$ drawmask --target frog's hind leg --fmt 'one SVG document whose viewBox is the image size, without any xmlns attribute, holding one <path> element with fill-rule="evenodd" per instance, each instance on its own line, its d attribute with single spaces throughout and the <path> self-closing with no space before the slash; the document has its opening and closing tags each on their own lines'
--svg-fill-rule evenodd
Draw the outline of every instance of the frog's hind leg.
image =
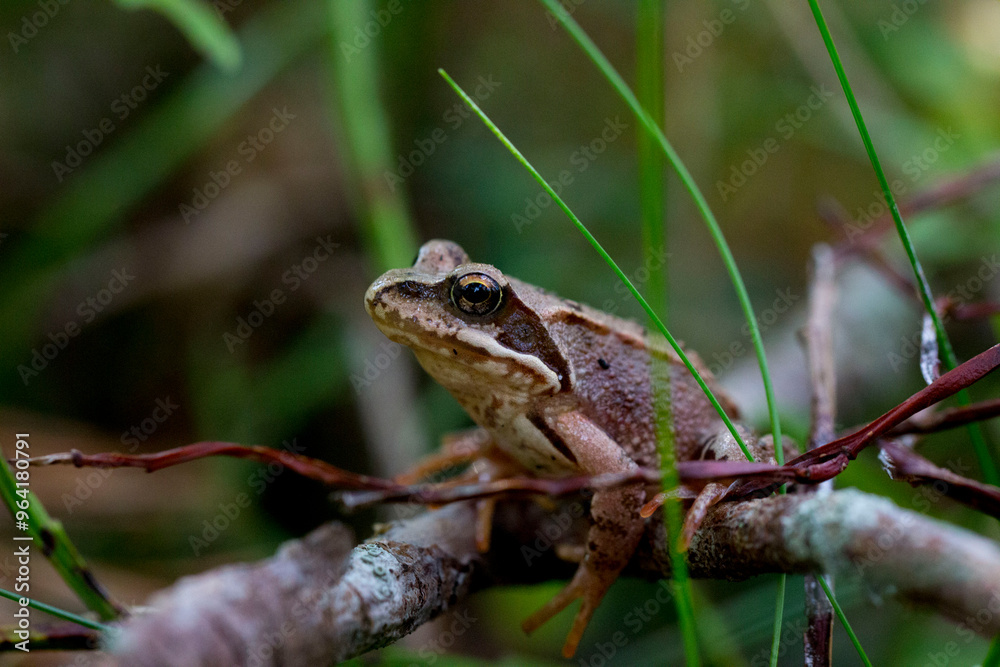
<svg viewBox="0 0 1000 667">
<path fill-rule="evenodd" d="M 528 634 L 538 628 L 579 597 L 582 601 L 561 653 L 568 658 L 574 654 L 588 624 L 605 594 L 630 559 L 641 538 L 646 525 L 638 513 L 646 495 L 642 485 L 633 485 L 596 491 L 591 502 L 591 525 L 588 533 L 584 558 L 571 581 L 565 588 L 521 625 Z M 606 433 L 577 410 L 541 415 L 547 427 L 547 437 L 559 439 L 570 452 L 581 470 L 589 474 L 633 470 L 637 466 Z"/>
<path fill-rule="evenodd" d="M 564 657 L 572 657 L 595 610 L 630 558 L 644 530 L 644 522 L 637 520 L 644 493 L 641 487 L 602 490 L 595 494 L 591 508 L 592 525 L 588 534 L 585 554 L 572 580 L 554 597 L 521 624 L 525 632 L 531 633 L 580 597 L 582 601 L 562 650 Z M 619 521 L 624 516 L 631 520 Z"/>
</svg>

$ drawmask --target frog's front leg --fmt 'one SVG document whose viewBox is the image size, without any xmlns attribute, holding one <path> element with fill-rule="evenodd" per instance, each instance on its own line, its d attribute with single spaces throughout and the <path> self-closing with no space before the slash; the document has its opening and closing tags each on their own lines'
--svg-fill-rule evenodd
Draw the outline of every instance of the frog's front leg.
<svg viewBox="0 0 1000 667">
<path fill-rule="evenodd" d="M 462 464 L 469 463 L 482 456 L 487 456 L 493 445 L 488 433 L 483 428 L 475 428 L 445 435 L 442 441 L 440 450 L 422 459 L 415 465 L 404 472 L 394 477 L 394 481 L 400 484 L 415 484 L 426 478 L 434 476 L 448 469 Z"/>
<path fill-rule="evenodd" d="M 525 632 L 531 633 L 579 597 L 583 599 L 563 648 L 563 655 L 568 658 L 572 656 L 595 610 L 608 589 L 631 558 L 644 532 L 644 522 L 639 513 L 646 493 L 641 484 L 595 491 L 591 504 L 591 524 L 588 534 L 585 555 L 570 583 L 550 601 L 521 624 Z M 541 410 L 532 420 L 549 439 L 559 439 L 553 443 L 557 449 L 570 452 L 579 468 L 588 474 L 632 471 L 637 467 L 621 446 L 578 410 L 561 411 L 557 409 Z"/>
<path fill-rule="evenodd" d="M 405 472 L 395 477 L 394 482 L 406 485 L 414 484 L 439 475 L 446 470 L 462 464 L 471 463 L 471 467 L 455 479 L 485 482 L 509 477 L 522 469 L 517 463 L 496 446 L 487 431 L 481 427 L 445 435 L 440 451 L 427 457 Z M 494 496 L 477 500 L 476 543 L 479 551 L 484 552 L 489 550 L 493 518 L 497 501 Z"/>
</svg>

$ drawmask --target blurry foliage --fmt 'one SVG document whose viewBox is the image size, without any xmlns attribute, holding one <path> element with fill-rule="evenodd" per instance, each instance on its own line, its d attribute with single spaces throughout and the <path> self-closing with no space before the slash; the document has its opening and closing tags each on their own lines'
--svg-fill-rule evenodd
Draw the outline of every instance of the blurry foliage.
<svg viewBox="0 0 1000 667">
<path fill-rule="evenodd" d="M 562 194 L 631 277 L 642 268 L 634 120 L 589 63 L 534 2 L 375 2 L 344 8 L 346 2 L 222 0 L 213 4 L 237 38 L 243 62 L 236 68 L 217 26 L 195 24 L 197 49 L 159 12 L 121 10 L 117 4 L 10 1 L 0 5 L 5 54 L 0 57 L 0 327 L 0 398 L 5 435 L 29 431 L 34 454 L 77 449 L 154 451 L 206 438 L 295 447 L 355 471 L 396 473 L 446 431 L 469 423 L 448 395 L 414 370 L 408 354 L 390 357 L 362 309 L 366 284 L 414 242 L 440 236 L 460 242 L 473 258 L 574 299 L 630 316 L 640 312 L 556 208 L 532 203 L 541 191 L 435 75 L 442 66 L 473 95 L 543 174 L 554 180 L 566 169 L 574 178 Z M 807 424 L 802 357 L 790 333 L 801 321 L 808 247 L 840 236 L 817 219 L 817 203 L 834 196 L 852 220 L 877 200 L 877 185 L 804 2 L 670 2 L 666 27 L 666 132 L 710 199 L 762 316 L 781 292 L 797 295 L 796 311 L 776 318 L 764 331 L 787 425 Z M 211 460 L 148 476 L 127 469 L 99 478 L 73 470 L 35 470 L 31 483 L 117 597 L 131 605 L 180 574 L 270 554 L 278 543 L 337 515 L 323 488 L 239 462 Z M 888 176 L 904 184 L 901 200 L 988 160 L 1000 143 L 1000 5 L 991 0 L 944 3 L 823 3 Z M 757 372 L 729 282 L 690 202 L 670 175 L 667 184 L 671 329 L 727 376 L 753 416 L 763 414 L 742 377 Z M 915 360 L 896 370 L 888 359 L 919 326 L 919 309 L 856 268 L 841 297 L 849 339 L 841 377 L 842 427 L 872 416 L 921 386 Z M 967 201 L 908 221 L 937 296 L 965 284 L 1000 245 L 999 190 L 989 187 Z M 841 599 L 876 664 L 917 663 L 956 635 L 950 623 L 891 604 L 875 610 L 845 582 Z M 701 583 L 698 598 L 716 616 L 704 644 L 728 641 L 749 663 L 767 643 L 774 586 L 762 580 L 740 584 Z M 581 657 L 619 628 L 630 641 L 612 663 L 663 664 L 665 646 L 679 646 L 669 604 L 635 634 L 622 623 L 634 604 L 655 595 L 656 585 L 634 582 L 613 589 L 581 647 Z M 556 654 L 564 629 L 546 627 L 541 639 L 525 640 L 512 621 L 552 592 L 539 586 L 516 592 L 494 591 L 471 603 L 510 611 L 470 632 L 455 649 L 483 656 Z M 575 17 L 628 80 L 633 82 L 635 2 L 573 2 Z M 838 479 L 923 510 L 917 491 L 889 482 L 867 455 Z M 195 556 L 190 542 L 240 493 L 251 497 L 250 505 Z M 959 355 L 964 359 L 996 340 L 988 325 L 976 322 L 949 325 Z M 40 599 L 78 612 L 82 606 L 40 564 L 34 573 Z M 973 459 L 964 434 L 929 438 L 927 451 L 940 461 Z M 928 512 L 995 536 L 994 524 L 946 501 L 934 501 Z M 779 146 L 724 200 L 718 189 L 771 139 Z M 800 580 L 790 578 L 786 624 L 798 619 Z M 964 646 L 955 664 L 973 664 L 986 650 L 980 642 Z M 389 211 L 401 230 L 379 238 L 378 211 Z M 613 142 L 595 143 L 608 122 L 629 125 Z M 930 161 L 924 156 L 940 133 L 958 135 Z M 974 298 L 1000 300 L 1000 285 L 987 279 Z M 160 422 L 153 417 L 158 401 L 168 398 L 180 407 Z M 808 100 L 822 86 L 833 94 L 814 110 Z M 734 341 L 746 350 L 731 364 L 721 363 Z M 801 663 L 798 638 L 781 663 Z M 375 516 L 347 517 L 362 534 Z M 10 571 L 0 554 L 0 586 L 10 588 Z M 37 350 L 44 367 L 22 379 Z M 894 262 L 901 259 L 897 241 L 882 245 Z M 135 277 L 115 292 L 114 271 Z M 973 392 L 979 399 L 996 394 L 996 382 Z M 352 150 L 360 136 L 377 154 Z M 137 3 L 184 9 L 190 2 Z M 852 651 L 838 633 L 835 655 Z M 362 107 L 345 108 L 349 87 Z M 338 245 L 320 261 L 316 248 Z"/>
</svg>

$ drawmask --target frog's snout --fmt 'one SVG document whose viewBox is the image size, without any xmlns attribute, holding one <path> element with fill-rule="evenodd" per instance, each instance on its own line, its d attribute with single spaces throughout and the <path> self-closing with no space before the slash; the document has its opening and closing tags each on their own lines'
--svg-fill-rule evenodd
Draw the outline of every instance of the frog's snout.
<svg viewBox="0 0 1000 667">
<path fill-rule="evenodd" d="M 390 270 L 371 283 L 365 295 L 365 307 L 371 317 L 377 321 L 384 319 L 387 311 L 405 310 L 438 300 L 441 284 L 436 280 L 429 280 L 427 275 L 412 268 Z"/>
<path fill-rule="evenodd" d="M 364 298 L 365 307 L 370 316 L 375 316 L 375 312 L 376 306 L 381 305 L 385 290 L 389 284 L 386 280 L 386 276 L 383 275 L 372 283 L 366 291 Z"/>
</svg>

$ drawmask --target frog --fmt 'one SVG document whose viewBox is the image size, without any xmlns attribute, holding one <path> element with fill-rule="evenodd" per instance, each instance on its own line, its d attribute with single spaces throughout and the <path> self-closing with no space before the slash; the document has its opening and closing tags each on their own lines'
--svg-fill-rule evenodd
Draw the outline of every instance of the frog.
<svg viewBox="0 0 1000 667">
<path fill-rule="evenodd" d="M 389 270 L 373 282 L 365 294 L 365 308 L 377 327 L 391 340 L 411 349 L 420 365 L 457 400 L 478 427 L 478 436 L 531 475 L 547 477 L 625 473 L 659 466 L 653 388 L 669 386 L 675 453 L 678 460 L 744 457 L 705 394 L 673 349 L 636 322 L 608 314 L 503 274 L 493 265 L 473 262 L 458 243 L 433 239 L 423 244 L 412 267 Z M 572 657 L 596 608 L 635 552 L 649 521 L 642 511 L 650 490 L 643 482 L 596 490 L 591 497 L 588 533 L 575 574 L 562 590 L 522 623 L 529 634 L 579 598 L 581 602 L 563 647 L 563 656 Z M 685 526 L 685 547 L 708 508 L 723 497 L 726 486 L 712 482 L 701 491 Z M 689 351 L 689 357 L 727 414 L 736 419 L 740 413 L 697 355 Z M 768 460 L 762 444 L 752 440 L 754 450 Z M 657 385 L 650 379 L 655 366 Z"/>
</svg>

